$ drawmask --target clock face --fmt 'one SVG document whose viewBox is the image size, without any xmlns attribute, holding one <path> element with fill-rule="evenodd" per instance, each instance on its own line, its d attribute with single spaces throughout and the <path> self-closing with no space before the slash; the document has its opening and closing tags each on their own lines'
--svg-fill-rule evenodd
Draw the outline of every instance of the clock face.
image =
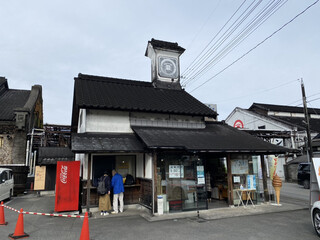
<svg viewBox="0 0 320 240">
<path fill-rule="evenodd" d="M 177 59 L 175 58 L 163 57 L 159 57 L 159 73 L 160 77 L 175 79 L 178 78 L 178 72 Z"/>
</svg>

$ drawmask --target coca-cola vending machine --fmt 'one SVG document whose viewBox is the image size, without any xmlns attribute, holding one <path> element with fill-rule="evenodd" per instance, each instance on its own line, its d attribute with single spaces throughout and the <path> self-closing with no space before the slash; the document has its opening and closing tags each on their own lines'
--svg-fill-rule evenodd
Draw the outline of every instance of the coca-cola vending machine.
<svg viewBox="0 0 320 240">
<path fill-rule="evenodd" d="M 55 212 L 68 211 L 74 211 L 78 210 L 79 198 L 79 187 L 80 161 L 58 161 L 57 164 L 56 185 L 55 208 Z"/>
</svg>

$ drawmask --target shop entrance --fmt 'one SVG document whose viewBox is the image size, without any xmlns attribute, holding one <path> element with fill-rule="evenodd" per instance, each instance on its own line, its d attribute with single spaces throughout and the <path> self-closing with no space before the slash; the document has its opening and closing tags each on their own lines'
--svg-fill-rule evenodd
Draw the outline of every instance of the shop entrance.
<svg viewBox="0 0 320 240">
<path fill-rule="evenodd" d="M 225 157 L 217 157 L 205 156 L 205 167 L 206 187 L 207 195 L 208 209 L 224 207 L 228 207 L 228 192 L 227 169 L 227 162 Z"/>
<path fill-rule="evenodd" d="M 95 155 L 97 156 L 93 156 L 93 167 L 92 171 L 93 175 L 93 182 L 94 186 L 97 186 L 98 182 L 98 179 L 102 176 L 105 171 L 107 171 L 109 176 L 112 176 L 111 173 L 114 168 L 115 170 L 115 156 L 101 155 Z"/>
</svg>

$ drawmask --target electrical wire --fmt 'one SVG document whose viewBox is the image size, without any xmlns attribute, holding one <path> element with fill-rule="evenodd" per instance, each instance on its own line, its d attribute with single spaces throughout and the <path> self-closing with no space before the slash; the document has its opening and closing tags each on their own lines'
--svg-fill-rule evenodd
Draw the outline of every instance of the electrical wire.
<svg viewBox="0 0 320 240">
<path fill-rule="evenodd" d="M 250 22 L 242 31 L 229 42 L 227 46 L 226 46 L 213 58 L 210 61 L 191 77 L 189 83 L 193 80 L 194 80 L 191 84 L 196 82 L 196 81 L 200 79 L 198 78 L 207 72 L 213 67 L 216 65 L 247 38 L 278 10 L 289 0 L 287 0 L 280 5 L 281 1 L 278 2 L 277 5 L 272 6 L 272 8 L 262 12 L 258 13 L 255 19 Z"/>
<path fill-rule="evenodd" d="M 213 41 L 221 32 L 225 27 L 231 20 L 241 8 L 246 1 L 247 0 L 244 0 L 237 9 L 228 20 L 222 27 L 218 32 L 210 41 L 200 53 L 191 63 L 187 68 L 182 74 L 183 77 L 189 73 L 187 72 L 193 70 L 194 66 L 201 60 L 202 57 L 201 56 L 203 53 L 210 45 Z M 200 60 L 199 59 L 200 57 Z"/>
<path fill-rule="evenodd" d="M 190 93 L 198 89 L 216 77 L 229 68 L 243 58 L 260 46 L 276 34 L 284 28 L 291 23 L 296 19 L 303 14 L 309 9 L 319 2 L 319 0 L 317 0 L 302 11 L 294 17 L 289 21 L 283 25 L 278 29 L 275 31 L 270 35 L 260 42 L 259 43 L 244 54 L 238 58 L 230 64 L 224 68 L 204 82 L 197 87 L 191 90 Z"/>
<path fill-rule="evenodd" d="M 232 98 L 221 101 L 216 102 L 218 103 L 232 101 L 238 99 L 245 98 L 251 96 L 257 95 L 261 95 L 261 93 L 263 93 L 271 91 L 278 88 L 283 88 L 281 87 L 286 86 L 294 82 L 300 81 L 298 80 L 292 80 L 287 82 L 271 88 L 262 90 L 260 91 L 255 91 L 255 93 L 253 94 L 245 95 Z"/>
</svg>

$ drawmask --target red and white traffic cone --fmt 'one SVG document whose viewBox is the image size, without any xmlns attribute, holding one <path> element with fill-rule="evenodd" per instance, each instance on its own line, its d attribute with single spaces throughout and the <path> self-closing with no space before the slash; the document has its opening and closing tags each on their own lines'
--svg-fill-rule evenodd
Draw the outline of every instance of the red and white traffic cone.
<svg viewBox="0 0 320 240">
<path fill-rule="evenodd" d="M 23 215 L 23 209 L 21 209 L 19 214 L 18 219 L 15 230 L 15 232 L 11 234 L 9 234 L 9 238 L 11 239 L 15 239 L 26 238 L 30 236 L 28 234 L 24 232 L 24 228 Z"/>
<path fill-rule="evenodd" d="M 0 225 L 6 225 L 9 223 L 5 222 L 4 208 L 3 206 L 3 202 L 2 200 L 0 207 Z"/>
<path fill-rule="evenodd" d="M 80 238 L 80 240 L 90 240 L 89 229 L 88 216 L 88 212 L 86 212 L 85 215 L 82 227 Z"/>
</svg>

